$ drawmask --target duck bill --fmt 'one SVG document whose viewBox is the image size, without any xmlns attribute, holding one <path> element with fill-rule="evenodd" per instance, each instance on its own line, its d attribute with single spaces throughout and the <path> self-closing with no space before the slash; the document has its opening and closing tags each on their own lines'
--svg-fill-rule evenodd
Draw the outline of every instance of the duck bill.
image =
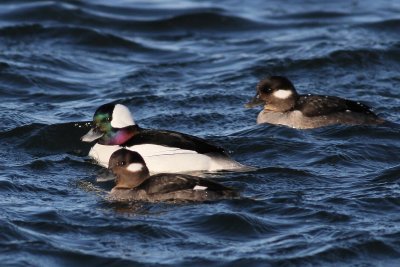
<svg viewBox="0 0 400 267">
<path fill-rule="evenodd" d="M 245 107 L 248 108 L 253 108 L 257 106 L 259 106 L 265 103 L 264 102 L 264 101 L 260 99 L 260 97 L 258 93 L 257 93 L 253 99 L 249 102 L 245 104 Z"/>
<path fill-rule="evenodd" d="M 105 134 L 103 133 L 102 133 L 96 128 L 91 128 L 88 133 L 81 137 L 81 141 L 86 142 L 91 142 L 96 140 L 100 138 Z"/>
</svg>

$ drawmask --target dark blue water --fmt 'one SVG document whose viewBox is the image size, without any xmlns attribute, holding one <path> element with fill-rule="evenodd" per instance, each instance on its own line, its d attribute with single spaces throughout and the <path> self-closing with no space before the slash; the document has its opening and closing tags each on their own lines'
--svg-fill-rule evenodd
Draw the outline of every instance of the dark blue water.
<svg viewBox="0 0 400 267">
<path fill-rule="evenodd" d="M 3 0 L 0 4 L 0 98 L 0 266 L 147 266 L 162 264 L 174 266 L 399 266 L 400 256 L 400 1 L 280 1 L 126 1 L 25 1 Z M 96 108 L 102 104 L 118 100 L 133 111 L 135 119 L 142 127 L 170 129 L 204 137 L 227 148 L 235 159 L 246 164 L 260 167 L 259 171 L 243 173 L 220 173 L 212 176 L 220 182 L 239 190 L 245 199 L 197 204 L 181 204 L 109 203 L 104 198 L 112 183 L 98 182 L 107 175 L 105 169 L 91 163 L 86 156 L 90 147 L 78 139 L 89 128 L 76 122 L 90 120 Z M 391 122 L 381 126 L 335 126 L 303 131 L 277 126 L 255 125 L 257 110 L 244 109 L 244 104 L 255 94 L 255 86 L 259 79 L 270 74 L 289 76 L 301 93 L 329 94 L 359 100 L 373 107 L 377 113 Z"/>
</svg>

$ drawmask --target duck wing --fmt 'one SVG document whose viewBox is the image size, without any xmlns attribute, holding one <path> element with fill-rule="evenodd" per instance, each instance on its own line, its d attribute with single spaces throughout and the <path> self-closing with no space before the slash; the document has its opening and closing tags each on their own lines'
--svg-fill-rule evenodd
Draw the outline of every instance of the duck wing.
<svg viewBox="0 0 400 267">
<path fill-rule="evenodd" d="M 311 95 L 301 95 L 296 103 L 295 110 L 302 111 L 303 115 L 308 117 L 329 115 L 330 114 L 340 112 L 353 112 L 362 113 L 368 115 L 376 116 L 367 105 L 362 104 L 362 103 L 333 96 Z"/>
<path fill-rule="evenodd" d="M 151 144 L 178 148 L 188 150 L 192 150 L 202 154 L 211 153 L 218 154 L 222 156 L 228 156 L 225 150 L 221 147 L 215 145 L 201 138 L 186 134 L 172 131 L 162 130 L 142 129 L 140 128 L 131 139 L 121 145 L 124 146 L 130 146 L 144 144 Z"/>
<path fill-rule="evenodd" d="M 181 174 L 158 174 L 150 177 L 144 182 L 140 186 L 140 188 L 145 190 L 149 194 L 153 194 L 157 193 L 164 194 L 178 191 L 183 190 L 197 190 L 218 191 L 222 191 L 227 190 L 231 191 L 231 189 L 211 180 L 189 175 Z"/>
</svg>

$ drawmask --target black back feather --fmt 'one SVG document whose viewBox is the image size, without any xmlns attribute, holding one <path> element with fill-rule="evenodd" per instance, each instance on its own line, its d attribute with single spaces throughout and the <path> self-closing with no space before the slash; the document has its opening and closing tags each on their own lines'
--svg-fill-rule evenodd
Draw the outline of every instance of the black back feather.
<svg viewBox="0 0 400 267">
<path fill-rule="evenodd" d="M 140 189 L 144 190 L 149 194 L 164 194 L 178 191 L 183 190 L 189 190 L 193 189 L 196 185 L 201 186 L 207 187 L 206 191 L 211 191 L 218 192 L 231 189 L 220 184 L 216 182 L 206 179 L 198 177 L 182 174 L 157 174 L 152 176 L 145 181 L 140 185 Z"/>
<path fill-rule="evenodd" d="M 138 128 L 136 134 L 129 140 L 120 146 L 130 146 L 144 144 L 150 144 L 166 146 L 175 147 L 188 150 L 193 150 L 201 154 L 212 153 L 218 154 L 222 156 L 228 156 L 224 149 L 218 146 L 212 144 L 203 139 L 193 136 L 173 131 L 159 130 L 144 129 Z"/>
<path fill-rule="evenodd" d="M 333 113 L 350 111 L 364 114 L 373 116 L 377 117 L 376 116 L 369 107 L 361 103 L 333 96 L 309 95 L 301 95 L 296 103 L 295 110 L 299 110 L 306 116 L 310 117 L 317 116 L 321 116 L 328 115 Z"/>
</svg>

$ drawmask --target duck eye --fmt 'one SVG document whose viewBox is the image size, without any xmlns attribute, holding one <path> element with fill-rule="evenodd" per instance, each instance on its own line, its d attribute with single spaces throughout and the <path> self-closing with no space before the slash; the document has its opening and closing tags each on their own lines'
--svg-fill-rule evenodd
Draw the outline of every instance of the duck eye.
<svg viewBox="0 0 400 267">
<path fill-rule="evenodd" d="M 111 117 L 107 117 L 106 121 L 107 120 L 109 122 L 111 122 L 112 118 Z"/>
<path fill-rule="evenodd" d="M 125 161 L 120 161 L 122 162 L 118 162 L 118 166 L 124 166 L 125 165 Z"/>
</svg>

